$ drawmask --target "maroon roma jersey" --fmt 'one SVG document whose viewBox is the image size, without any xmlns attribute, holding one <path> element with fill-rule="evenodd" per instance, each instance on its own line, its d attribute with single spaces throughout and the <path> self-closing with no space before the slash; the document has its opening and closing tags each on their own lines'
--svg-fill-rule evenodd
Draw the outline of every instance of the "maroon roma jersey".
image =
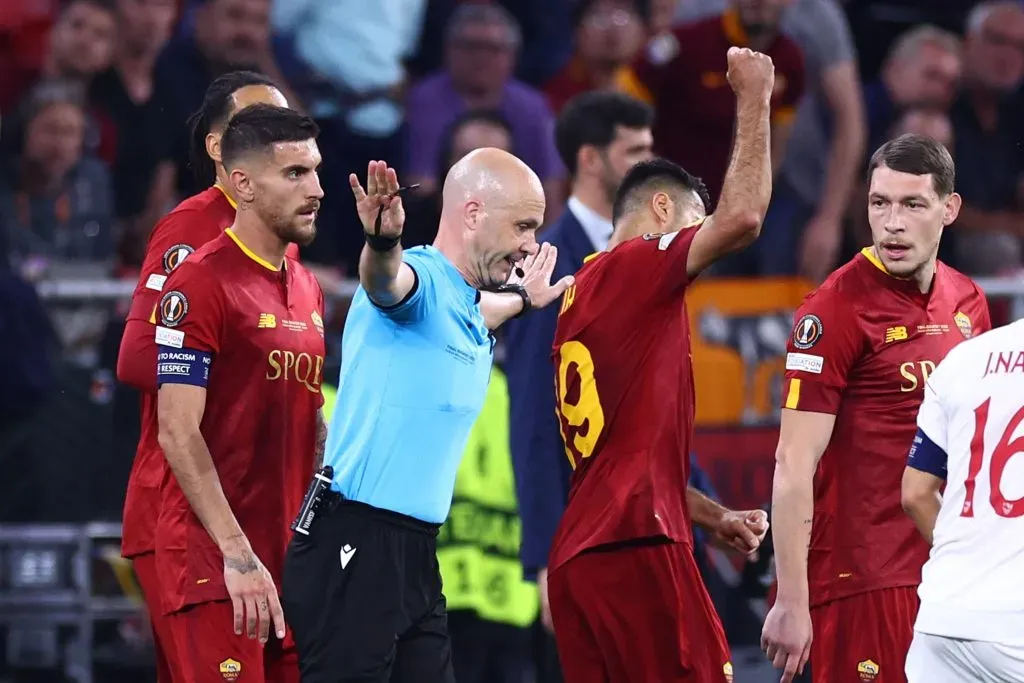
<svg viewBox="0 0 1024 683">
<path fill-rule="evenodd" d="M 141 430 L 139 443 L 128 483 L 123 513 L 122 554 L 129 558 L 155 550 L 154 535 L 159 512 L 161 483 L 166 472 L 166 464 L 158 443 L 155 386 L 156 345 L 153 336 L 155 310 L 168 275 L 198 248 L 222 234 L 234 221 L 236 205 L 219 186 L 215 185 L 183 201 L 156 224 L 149 237 L 139 280 L 133 294 L 118 357 L 118 379 L 140 391 Z M 289 253 L 298 257 L 297 245 L 289 245 Z"/>
<path fill-rule="evenodd" d="M 689 514 L 685 503 L 694 415 L 694 398 L 689 327 L 684 295 L 689 282 L 686 265 L 691 242 L 699 228 L 694 226 L 675 233 L 638 237 L 591 258 L 576 275 L 576 282 L 564 295 L 552 351 L 556 372 L 556 407 L 566 453 L 574 469 L 567 507 L 556 533 L 548 566 L 551 571 L 589 548 L 620 541 L 663 536 L 679 542 L 692 543 Z"/>
<path fill-rule="evenodd" d="M 283 271 L 254 255 L 229 229 L 196 252 L 170 275 L 158 307 L 159 322 L 156 331 L 158 384 L 181 383 L 207 387 L 206 408 L 200 427 L 229 505 L 257 555 L 280 586 L 285 551 L 290 536 L 289 527 L 312 476 L 318 412 L 322 403 L 321 380 L 325 353 L 322 292 L 314 276 L 297 261 L 287 256 Z M 192 509 L 173 475 L 165 479 L 155 541 L 165 610 L 174 611 L 192 604 L 229 598 L 223 583 L 223 557 Z"/>
<path fill-rule="evenodd" d="M 811 606 L 873 590 L 918 585 L 929 548 L 901 507 L 901 481 L 928 375 L 957 343 L 991 328 L 987 302 L 981 290 L 967 277 L 939 261 L 930 291 L 923 295 L 915 282 L 890 276 L 869 247 L 835 272 L 806 299 L 795 315 L 796 323 L 788 345 L 784 408 L 836 415 L 832 437 L 820 461 L 814 480 L 814 511 L 808 561 Z"/>
</svg>

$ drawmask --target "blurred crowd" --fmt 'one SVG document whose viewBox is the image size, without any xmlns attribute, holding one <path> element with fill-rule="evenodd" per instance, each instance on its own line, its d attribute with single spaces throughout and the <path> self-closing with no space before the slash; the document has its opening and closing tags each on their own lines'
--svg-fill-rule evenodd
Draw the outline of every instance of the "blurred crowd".
<svg viewBox="0 0 1024 683">
<path fill-rule="evenodd" d="M 0 387 L 0 458 L 42 468 L 38 454 L 59 452 L 77 439 L 110 457 L 46 470 L 44 479 L 55 492 L 72 485 L 110 503 L 82 514 L 120 519 L 119 503 L 138 432 L 138 410 L 131 400 L 118 402 L 113 431 L 82 406 L 109 405 L 121 391 L 112 377 L 127 302 L 107 295 L 41 300 L 42 284 L 60 282 L 135 283 L 150 230 L 164 213 L 207 182 L 196 178 L 189 121 L 213 78 L 228 71 L 249 68 L 277 81 L 290 104 L 311 114 L 321 127 L 323 201 L 317 239 L 301 254 L 330 292 L 354 274 L 363 242 L 348 183 L 349 172 L 364 173 L 369 159 L 386 159 L 405 184 L 422 184 L 407 202 L 406 246 L 431 243 L 440 210 L 440 189 L 447 171 L 463 154 L 485 145 L 513 151 L 536 171 L 547 191 L 546 221 L 556 222 L 583 181 L 609 199 L 631 163 L 650 153 L 650 141 L 600 147 L 579 166 L 588 124 L 558 118 L 573 97 L 592 90 L 619 90 L 647 103 L 653 111 L 653 150 L 704 178 L 714 203 L 731 153 L 734 101 L 724 70 L 727 47 L 740 44 L 772 55 L 777 67 L 772 103 L 773 199 L 760 239 L 752 248 L 718 265 L 709 277 L 799 276 L 815 283 L 869 242 L 863 170 L 872 151 L 886 139 L 904 132 L 927 133 L 952 151 L 965 208 L 943 239 L 940 258 L 973 276 L 1014 275 L 1024 270 L 1024 116 L 1024 2 L 953 0 L 1 0 L 0 5 L 0 355 L 12 361 Z M 4 490 L 1 521 L 55 519 L 73 515 L 71 499 L 55 510 L 28 485 Z M 49 420 L 27 437 L 19 429 L 21 419 L 54 395 Z M 335 357 L 325 376 L 334 380 L 344 304 L 338 300 L 332 322 Z M 120 462 L 117 477 L 106 464 Z"/>
<path fill-rule="evenodd" d="M 553 137 L 554 120 L 570 97 L 592 89 L 621 89 L 654 105 L 654 150 L 704 178 L 715 200 L 731 146 L 732 98 L 718 61 L 729 44 L 746 45 L 773 55 L 777 70 L 772 149 L 777 175 L 771 211 L 758 245 L 718 269 L 725 276 L 802 275 L 818 281 L 865 240 L 862 175 L 866 157 L 883 139 L 903 131 L 930 133 L 953 149 L 965 208 L 945 242 L 943 258 L 971 274 L 1000 274 L 1021 269 L 1022 212 L 1019 95 L 1024 74 L 1024 13 L 1016 2 L 780 0 L 529 0 L 498 2 L 434 0 L 8 0 L 0 14 L 0 267 L 29 281 L 65 277 L 134 277 L 153 223 L 179 200 L 201 189 L 191 169 L 188 121 L 213 77 L 228 70 L 250 68 L 276 79 L 292 104 L 311 113 L 322 126 L 324 200 L 318 239 L 304 253 L 328 285 L 353 271 L 361 245 L 346 176 L 379 157 L 396 166 L 403 181 L 422 183 L 407 237 L 408 244 L 431 242 L 438 187 L 452 161 L 477 145 L 508 147 L 534 168 L 546 186 L 548 219 L 558 218 L 568 197 L 568 174 Z M 61 312 L 58 339 L 89 362 L 88 343 L 97 341 L 103 328 L 94 311 L 82 306 Z"/>
</svg>

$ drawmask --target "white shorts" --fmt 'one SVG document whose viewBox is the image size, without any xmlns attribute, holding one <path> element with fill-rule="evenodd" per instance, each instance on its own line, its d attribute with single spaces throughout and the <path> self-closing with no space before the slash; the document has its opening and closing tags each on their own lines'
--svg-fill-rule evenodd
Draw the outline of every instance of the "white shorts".
<svg viewBox="0 0 1024 683">
<path fill-rule="evenodd" d="M 1024 647 L 1010 646 L 990 642 L 965 640 L 926 634 L 915 631 L 912 643 L 907 656 L 905 672 L 909 683 L 1021 683 L 1024 679 Z"/>
</svg>

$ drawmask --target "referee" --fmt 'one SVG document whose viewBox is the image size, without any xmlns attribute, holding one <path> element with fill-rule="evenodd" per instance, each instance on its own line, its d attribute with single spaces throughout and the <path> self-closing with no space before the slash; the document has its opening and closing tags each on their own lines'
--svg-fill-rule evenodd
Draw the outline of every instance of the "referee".
<svg viewBox="0 0 1024 683">
<path fill-rule="evenodd" d="M 404 215 L 396 173 L 383 162 L 370 162 L 365 191 L 354 174 L 349 177 L 366 238 L 359 265 L 360 287 L 352 302 L 344 332 L 339 393 L 330 426 L 322 478 L 313 481 L 289 548 L 283 580 L 284 609 L 298 648 L 303 683 L 379 682 L 402 683 L 454 683 L 444 598 L 436 555 L 436 536 L 449 511 L 457 469 L 471 428 L 482 407 L 493 358 L 493 328 L 526 310 L 551 304 L 573 282 L 570 276 L 550 285 L 556 249 L 535 242 L 546 206 L 540 180 L 522 161 L 503 151 L 487 148 L 471 152 L 451 168 L 444 184 L 441 220 L 434 245 L 403 250 L 400 244 Z"/>
</svg>

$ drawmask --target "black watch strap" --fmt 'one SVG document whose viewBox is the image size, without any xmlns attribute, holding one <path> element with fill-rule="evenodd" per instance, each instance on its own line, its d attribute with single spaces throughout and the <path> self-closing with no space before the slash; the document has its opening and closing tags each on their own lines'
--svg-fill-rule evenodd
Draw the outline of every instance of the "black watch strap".
<svg viewBox="0 0 1024 683">
<path fill-rule="evenodd" d="M 498 287 L 496 291 L 499 293 L 514 293 L 519 295 L 523 302 L 523 307 L 521 311 L 513 317 L 516 318 L 528 313 L 532 308 L 532 301 L 526 289 L 522 284 L 514 283 L 509 283 Z"/>
</svg>

